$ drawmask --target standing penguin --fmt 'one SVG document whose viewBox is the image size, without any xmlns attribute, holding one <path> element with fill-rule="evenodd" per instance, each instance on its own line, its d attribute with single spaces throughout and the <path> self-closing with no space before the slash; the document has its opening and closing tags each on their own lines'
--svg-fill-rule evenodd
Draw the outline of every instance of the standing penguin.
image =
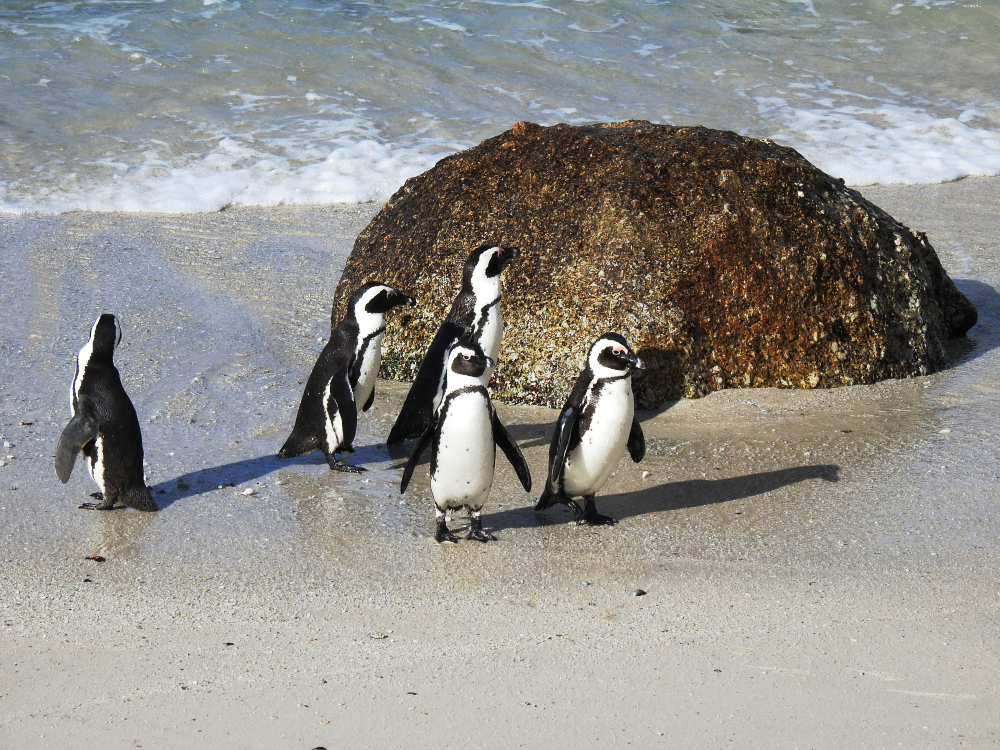
<svg viewBox="0 0 1000 750">
<path fill-rule="evenodd" d="M 375 382 L 381 360 L 381 341 L 385 331 L 385 313 L 398 305 L 415 305 L 414 299 L 380 282 L 369 282 L 354 292 L 350 298 L 345 316 L 335 328 L 314 366 L 305 387 L 292 432 L 278 453 L 278 458 L 290 458 L 322 449 L 331 470 L 358 473 L 365 471 L 364 467 L 351 466 L 336 458 L 336 452 L 352 452 L 357 423 L 358 402 L 366 412 L 374 402 Z"/>
<path fill-rule="evenodd" d="M 125 390 L 113 361 L 114 351 L 121 339 L 121 330 L 114 315 L 102 314 L 93 326 L 90 339 L 78 354 L 76 371 L 70 393 L 71 419 L 62 432 L 55 454 L 55 471 L 62 484 L 69 481 L 78 453 L 84 454 L 87 467 L 100 492 L 92 494 L 101 503 L 83 503 L 79 508 L 110 511 L 118 500 L 128 506 L 144 511 L 157 511 L 156 506 L 145 483 L 141 430 L 135 409 Z"/>
<path fill-rule="evenodd" d="M 615 519 L 597 513 L 594 498 L 596 492 L 603 487 L 615 469 L 625 447 L 634 463 L 641 462 L 645 452 L 645 441 L 641 427 L 634 415 L 634 399 L 631 386 L 631 371 L 644 366 L 623 337 L 616 333 L 606 333 L 591 346 L 587 362 L 558 418 L 549 453 L 549 471 L 545 488 L 536 506 L 536 510 L 544 510 L 556 503 L 565 503 L 575 511 L 577 523 L 590 525 L 613 524 Z M 582 497 L 585 505 L 581 508 L 574 497 Z"/>
<path fill-rule="evenodd" d="M 441 385 L 448 349 L 459 337 L 466 335 L 481 347 L 485 355 L 495 363 L 501 344 L 503 329 L 500 307 L 501 288 L 500 274 L 513 258 L 519 257 L 519 249 L 484 244 L 469 255 L 464 265 L 462 286 L 447 317 L 438 330 L 423 359 L 400 412 L 387 439 L 387 444 L 395 444 L 409 438 L 419 437 L 431 421 L 437 401 L 441 396 Z M 493 368 L 493 363 L 484 370 L 483 383 L 488 385 Z"/>
<path fill-rule="evenodd" d="M 449 509 L 465 507 L 472 517 L 468 539 L 484 542 L 497 539 L 482 528 L 480 513 L 491 491 L 495 469 L 495 448 L 499 446 L 513 467 L 526 492 L 531 490 L 531 479 L 528 467 L 520 450 L 498 418 L 482 379 L 484 374 L 494 363 L 473 340 L 463 337 L 449 348 L 445 365 L 443 396 L 431 422 L 417 443 L 406 465 L 401 482 L 401 493 L 405 491 L 415 467 L 429 442 L 432 446 L 431 475 L 431 489 L 436 505 L 437 530 L 435 537 L 437 542 L 457 542 L 458 538 L 447 529 L 446 515 Z"/>
</svg>

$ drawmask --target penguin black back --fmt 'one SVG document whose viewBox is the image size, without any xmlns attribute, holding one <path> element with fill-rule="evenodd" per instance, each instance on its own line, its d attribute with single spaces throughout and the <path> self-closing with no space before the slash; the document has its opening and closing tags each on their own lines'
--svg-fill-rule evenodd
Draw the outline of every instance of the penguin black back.
<svg viewBox="0 0 1000 750">
<path fill-rule="evenodd" d="M 322 449 L 332 470 L 359 472 L 365 469 L 348 465 L 336 459 L 336 452 L 353 452 L 353 441 L 356 433 L 358 406 L 355 388 L 364 388 L 365 407 L 370 406 L 374 393 L 374 381 L 381 356 L 380 343 L 385 327 L 384 314 L 395 306 L 415 304 L 413 299 L 380 282 L 369 282 L 351 294 L 344 318 L 333 328 L 330 338 L 316 361 L 305 386 L 292 432 L 278 453 L 278 458 L 290 458 Z"/>
<path fill-rule="evenodd" d="M 439 328 L 422 361 L 399 414 L 387 439 L 387 444 L 396 444 L 406 439 L 420 437 L 433 417 L 434 405 L 440 396 L 446 355 L 453 344 L 463 335 L 480 346 L 491 360 L 496 360 L 502 334 L 502 323 L 499 312 L 500 288 L 500 275 L 510 262 L 520 254 L 519 249 L 487 244 L 474 249 L 465 261 L 461 288 L 453 303 L 448 315 Z M 484 376 L 487 381 L 492 368 L 492 364 Z"/>
<path fill-rule="evenodd" d="M 113 362 L 114 351 L 121 338 L 121 332 L 114 314 L 102 314 L 93 327 L 90 339 L 78 355 L 76 371 L 71 389 L 71 404 L 72 418 L 63 431 L 56 450 L 55 465 L 57 475 L 64 484 L 69 480 L 78 454 L 83 452 L 89 471 L 101 490 L 96 495 L 102 502 L 98 504 L 87 503 L 80 507 L 105 510 L 111 509 L 117 500 L 140 510 L 153 511 L 157 509 L 145 484 L 143 469 L 143 452 L 141 430 L 135 409 L 122 384 L 119 373 Z"/>
</svg>

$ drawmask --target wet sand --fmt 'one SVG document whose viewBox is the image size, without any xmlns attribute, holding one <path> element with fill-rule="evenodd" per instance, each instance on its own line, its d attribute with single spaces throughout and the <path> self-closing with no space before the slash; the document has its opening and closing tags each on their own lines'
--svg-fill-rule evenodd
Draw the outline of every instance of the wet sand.
<svg viewBox="0 0 1000 750">
<path fill-rule="evenodd" d="M 405 497 L 397 489 L 406 451 L 388 451 L 383 443 L 407 386 L 379 381 L 375 406 L 360 422 L 355 460 L 370 470 L 360 477 L 330 473 L 319 454 L 284 463 L 272 458 L 291 426 L 303 383 L 328 331 L 329 302 L 351 244 L 378 206 L 231 211 L 189 216 L 75 214 L 1 219 L 0 433 L 11 445 L 0 457 L 0 747 L 63 748 L 567 747 L 982 748 L 1000 745 L 998 626 L 1000 427 L 1000 179 L 967 180 L 938 186 L 866 188 L 861 192 L 911 227 L 927 232 L 948 271 L 980 311 L 980 323 L 950 348 L 951 367 L 930 377 L 825 391 L 732 390 L 641 415 L 649 449 L 642 465 L 625 460 L 598 499 L 598 509 L 621 520 L 615 528 L 576 528 L 562 509 L 536 514 L 503 457 L 483 523 L 500 541 L 435 546 L 426 467 L 419 468 Z M 95 488 L 80 461 L 67 486 L 55 479 L 51 454 L 66 420 L 75 357 L 99 312 L 117 312 L 125 333 L 115 360 L 142 421 L 150 485 L 162 512 L 77 510 Z M 540 492 L 554 410 L 500 405 L 500 412 L 523 448 Z"/>
</svg>

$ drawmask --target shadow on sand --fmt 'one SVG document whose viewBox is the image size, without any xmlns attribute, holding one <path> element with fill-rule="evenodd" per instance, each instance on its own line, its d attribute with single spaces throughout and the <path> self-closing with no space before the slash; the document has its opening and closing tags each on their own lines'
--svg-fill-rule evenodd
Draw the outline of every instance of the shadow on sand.
<svg viewBox="0 0 1000 750">
<path fill-rule="evenodd" d="M 811 479 L 821 479 L 831 482 L 839 481 L 839 465 L 822 464 L 802 466 L 729 478 L 688 480 L 655 486 L 635 492 L 604 496 L 598 495 L 596 499 L 598 510 L 618 520 L 646 514 L 727 502 L 764 494 Z M 536 511 L 532 508 L 511 509 L 488 515 L 488 521 L 497 528 L 523 528 L 565 523 L 573 516 L 567 506 L 557 506 L 545 511 Z"/>
<path fill-rule="evenodd" d="M 1000 330 L 995 325 L 1000 315 L 1000 295 L 992 286 L 980 281 L 968 279 L 953 279 L 957 288 L 963 293 L 976 308 L 978 315 L 978 321 L 965 336 L 950 339 L 946 345 L 949 368 L 957 366 L 967 361 L 980 357 L 1000 345 Z"/>
</svg>

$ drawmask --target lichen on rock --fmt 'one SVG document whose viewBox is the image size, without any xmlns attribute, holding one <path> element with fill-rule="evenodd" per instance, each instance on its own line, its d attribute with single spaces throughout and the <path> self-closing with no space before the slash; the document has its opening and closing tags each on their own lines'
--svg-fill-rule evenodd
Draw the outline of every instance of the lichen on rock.
<svg viewBox="0 0 1000 750">
<path fill-rule="evenodd" d="M 383 281 L 418 297 L 414 314 L 389 319 L 381 376 L 409 380 L 459 288 L 463 262 L 472 248 L 487 242 L 520 248 L 522 254 L 504 274 L 503 311 L 506 331 L 492 388 L 495 397 L 508 402 L 561 406 L 594 339 L 610 329 L 624 334 L 647 364 L 646 375 L 634 383 L 639 406 L 652 409 L 671 399 L 700 396 L 722 388 L 768 386 L 810 388 L 866 383 L 931 373 L 945 365 L 945 339 L 962 335 L 976 322 L 977 312 L 948 276 L 924 234 L 910 230 L 850 188 L 813 166 L 793 149 L 723 131 L 632 122 L 585 126 L 517 124 L 509 131 L 448 158 L 403 185 L 358 237 L 334 297 L 334 320 L 338 318 L 351 291 L 370 279 Z"/>
</svg>

